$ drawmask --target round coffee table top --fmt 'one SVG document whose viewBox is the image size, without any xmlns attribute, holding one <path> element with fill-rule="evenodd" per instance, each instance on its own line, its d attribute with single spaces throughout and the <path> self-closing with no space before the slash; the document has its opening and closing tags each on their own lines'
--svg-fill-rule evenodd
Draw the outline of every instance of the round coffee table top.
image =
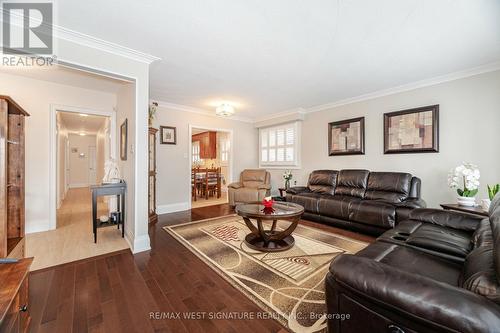
<svg viewBox="0 0 500 333">
<path fill-rule="evenodd" d="M 264 204 L 258 203 L 251 203 L 241 204 L 237 205 L 235 209 L 237 214 L 245 217 L 267 219 L 277 219 L 282 218 L 293 217 L 297 215 L 301 215 L 304 211 L 303 207 L 299 205 L 294 203 L 280 202 L 275 202 L 271 209 L 265 208 Z"/>
</svg>

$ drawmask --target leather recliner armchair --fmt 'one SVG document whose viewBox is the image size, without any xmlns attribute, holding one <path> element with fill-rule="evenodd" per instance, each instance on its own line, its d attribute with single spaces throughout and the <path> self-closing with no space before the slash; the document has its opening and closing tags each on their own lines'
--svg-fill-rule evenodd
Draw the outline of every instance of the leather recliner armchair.
<svg viewBox="0 0 500 333">
<path fill-rule="evenodd" d="M 270 173 L 264 169 L 246 169 L 240 173 L 240 181 L 228 185 L 228 197 L 230 206 L 234 206 L 240 203 L 245 203 L 258 202 L 262 201 L 265 197 L 270 195 L 271 186 L 270 181 Z"/>
</svg>

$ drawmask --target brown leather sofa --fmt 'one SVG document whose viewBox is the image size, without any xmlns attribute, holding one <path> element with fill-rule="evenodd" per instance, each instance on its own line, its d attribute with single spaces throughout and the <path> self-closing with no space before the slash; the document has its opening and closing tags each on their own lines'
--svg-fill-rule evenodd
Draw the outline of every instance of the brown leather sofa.
<svg viewBox="0 0 500 333">
<path fill-rule="evenodd" d="M 387 172 L 371 172 L 367 170 L 316 170 L 310 174 L 307 186 L 303 187 L 293 187 L 287 190 L 286 200 L 302 205 L 305 209 L 304 218 L 310 220 L 321 222 L 376 235 L 380 235 L 387 230 L 392 229 L 398 222 L 407 218 L 413 209 L 425 207 L 425 203 L 420 197 L 420 189 L 421 183 L 420 179 L 407 173 Z"/>
<path fill-rule="evenodd" d="M 467 333 L 500 332 L 500 193 L 492 202 L 487 219 L 461 213 L 431 209 L 417 209 L 411 212 L 409 219 L 378 238 L 376 242 L 354 255 L 343 254 L 333 259 L 325 282 L 329 332 L 337 333 L 388 332 L 398 333 L 407 332 L 462 332 Z M 349 314 L 351 318 L 341 321 L 334 318 L 337 313 Z"/>
<path fill-rule="evenodd" d="M 270 181 L 270 173 L 264 169 L 246 169 L 240 173 L 240 181 L 228 185 L 228 200 L 230 205 L 234 206 L 239 203 L 261 202 L 265 197 L 270 195 L 271 186 Z"/>
</svg>

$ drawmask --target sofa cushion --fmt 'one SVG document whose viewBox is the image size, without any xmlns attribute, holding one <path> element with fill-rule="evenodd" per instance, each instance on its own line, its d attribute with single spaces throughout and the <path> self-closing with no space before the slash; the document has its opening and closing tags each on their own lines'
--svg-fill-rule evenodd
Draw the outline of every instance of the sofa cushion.
<svg viewBox="0 0 500 333">
<path fill-rule="evenodd" d="M 360 200 L 352 204 L 349 208 L 349 219 L 358 222 L 368 224 L 375 225 L 389 229 L 394 227 L 396 219 L 396 207 L 389 203 L 382 201 L 368 200 Z"/>
<path fill-rule="evenodd" d="M 472 239 L 473 247 L 476 248 L 493 244 L 493 240 L 491 227 L 490 222 L 488 218 L 484 218 L 479 224 L 479 226 L 474 233 L 472 237 Z"/>
<path fill-rule="evenodd" d="M 318 214 L 318 203 L 321 196 L 322 195 L 318 193 L 308 192 L 305 192 L 294 195 L 290 197 L 287 196 L 287 200 L 291 200 L 291 202 L 298 204 L 304 207 L 305 212 L 314 213 L 314 214 Z"/>
<path fill-rule="evenodd" d="M 355 197 L 364 198 L 365 192 L 366 190 L 369 172 L 368 170 L 340 170 L 338 177 L 337 186 L 335 192 L 336 195 L 346 195 Z"/>
<path fill-rule="evenodd" d="M 401 202 L 407 199 L 409 195 L 412 177 L 409 173 L 386 172 L 370 172 L 368 179 L 367 189 L 365 193 L 365 198 L 375 200 L 383 200 L 391 202 Z"/>
<path fill-rule="evenodd" d="M 323 216 L 338 218 L 349 220 L 350 205 L 356 203 L 362 200 L 360 199 L 349 196 L 340 196 L 337 195 L 333 196 L 325 196 L 320 198 L 318 206 L 319 214 Z"/>
<path fill-rule="evenodd" d="M 310 191 L 317 193 L 334 195 L 336 183 L 337 181 L 338 171 L 330 170 L 315 170 L 310 174 L 308 182 L 308 187 Z"/>
<path fill-rule="evenodd" d="M 445 253 L 456 256 L 465 257 L 469 254 L 472 249 L 471 235 L 463 230 L 449 228 L 427 223 L 424 223 L 407 238 L 406 243 L 414 246 Z"/>
<path fill-rule="evenodd" d="M 438 281 L 447 283 L 458 287 L 461 270 L 461 265 L 429 254 L 424 253 L 414 249 L 403 246 L 381 242 L 375 242 L 357 253 L 356 256 L 367 258 L 386 264 L 393 267 L 410 273 L 427 277 Z"/>
<path fill-rule="evenodd" d="M 489 211 L 493 213 L 490 216 L 490 224 L 492 232 L 493 246 L 493 256 L 496 273 L 498 278 L 500 279 L 500 205 L 498 204 L 500 201 L 500 193 L 496 195 L 495 199 L 491 204 L 496 204 L 496 208 L 492 211 Z"/>
<path fill-rule="evenodd" d="M 462 287 L 478 294 L 482 295 L 495 302 L 500 304 L 500 286 L 496 276 L 493 260 L 493 244 L 487 244 L 473 250 L 467 257 L 462 271 L 461 282 Z"/>
<path fill-rule="evenodd" d="M 244 187 L 252 188 L 256 188 L 260 185 L 264 184 L 268 182 L 268 174 L 266 170 L 264 169 L 257 169 L 253 170 L 247 169 L 248 170 L 244 170 L 241 174 L 241 183 L 242 183 Z"/>
</svg>

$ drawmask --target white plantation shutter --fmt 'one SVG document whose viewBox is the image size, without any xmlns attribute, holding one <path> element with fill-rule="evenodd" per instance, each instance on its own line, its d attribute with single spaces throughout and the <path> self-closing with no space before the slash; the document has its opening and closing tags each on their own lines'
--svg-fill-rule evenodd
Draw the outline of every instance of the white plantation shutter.
<svg viewBox="0 0 500 333">
<path fill-rule="evenodd" d="M 298 156 L 299 149 L 298 144 L 299 140 L 298 135 L 298 122 L 293 122 L 274 127 L 260 129 L 260 165 L 265 166 L 298 166 Z"/>
</svg>

